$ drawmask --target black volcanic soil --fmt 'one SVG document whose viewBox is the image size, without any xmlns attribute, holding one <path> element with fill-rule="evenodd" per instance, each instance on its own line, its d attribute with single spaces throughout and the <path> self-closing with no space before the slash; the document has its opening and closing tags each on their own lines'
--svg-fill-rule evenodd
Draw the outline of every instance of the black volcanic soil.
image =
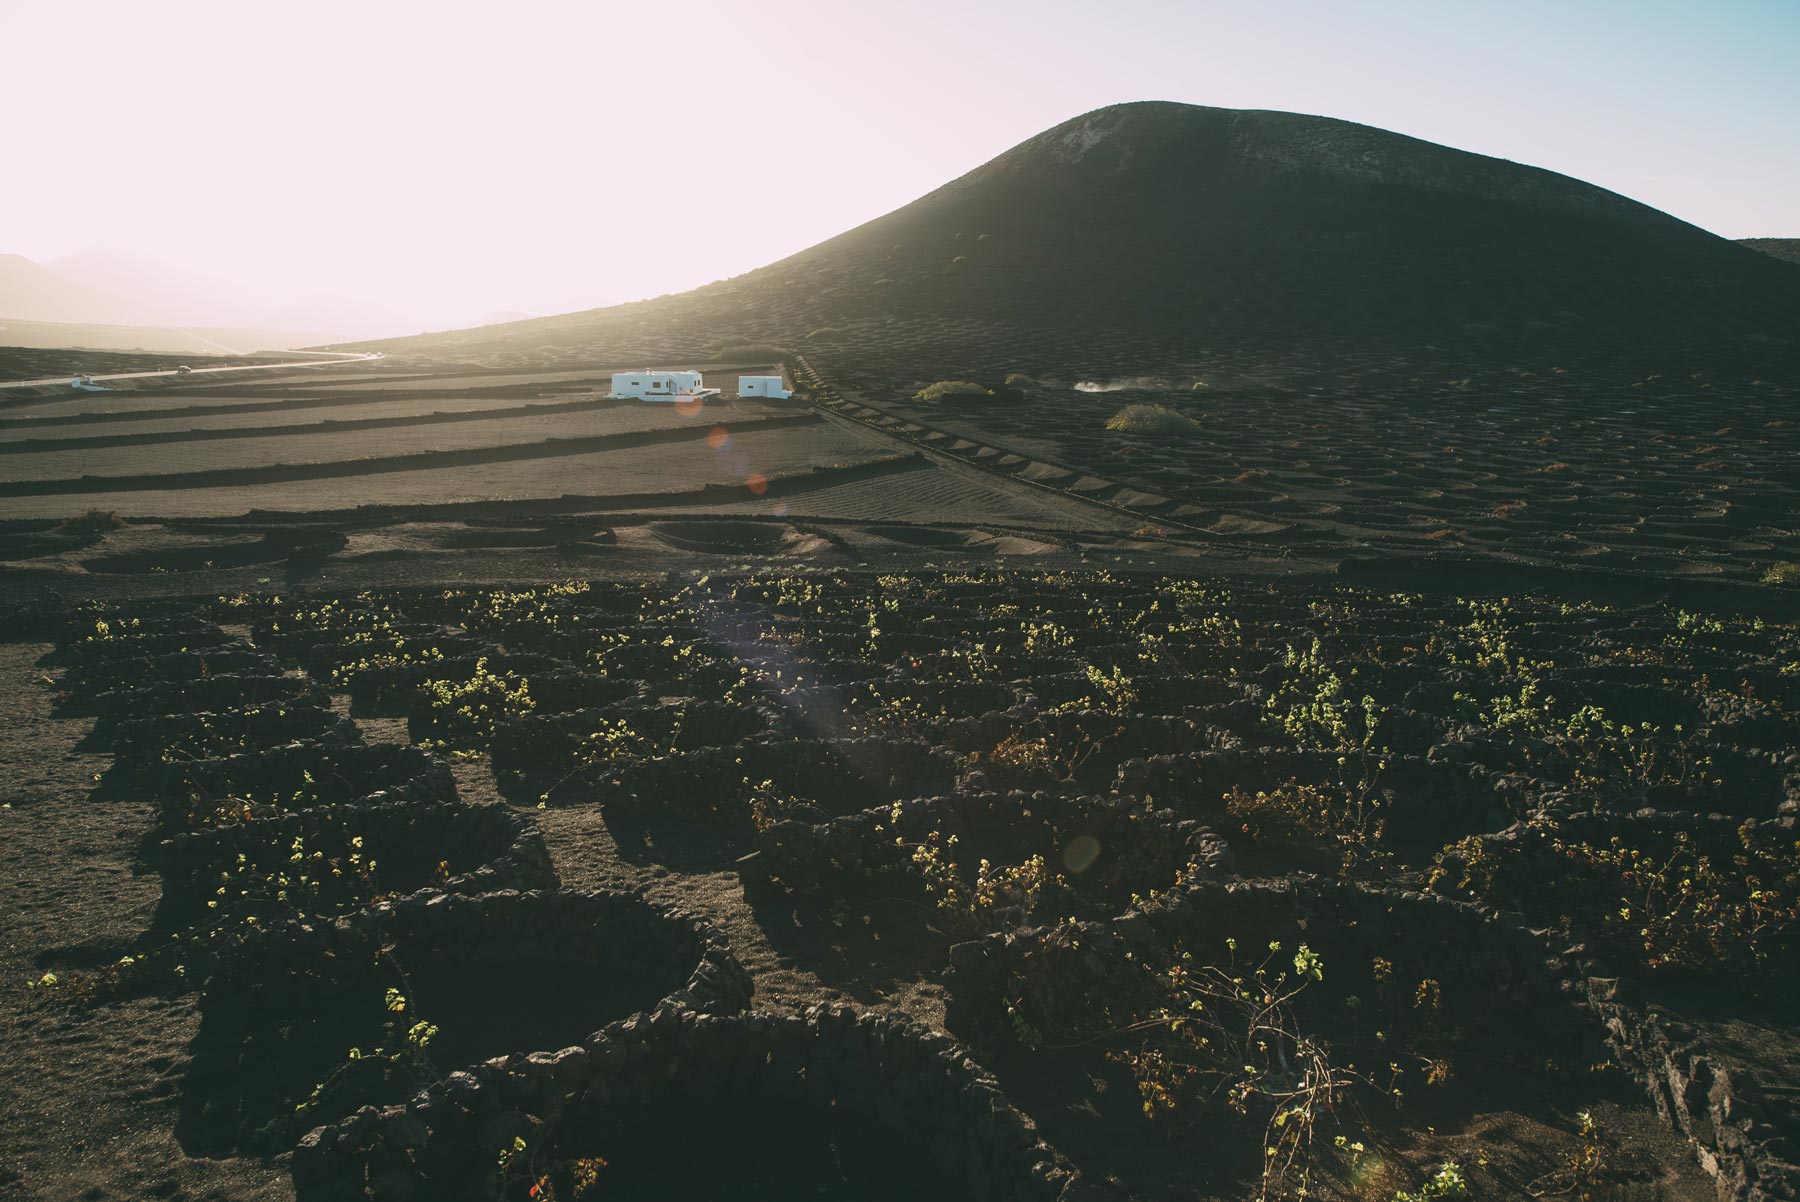
<svg viewBox="0 0 1800 1202">
<path fill-rule="evenodd" d="M 1009 804 L 1043 815 L 1107 806 L 1202 824 L 1194 846 L 1220 848 L 1193 887 L 1317 888 L 1296 870 L 1336 875 L 1336 851 L 1222 809 L 1222 791 L 1370 779 L 1393 807 L 1343 885 L 1384 899 L 1354 932 L 1320 919 L 1298 934 L 1324 956 L 1331 988 L 1353 988 L 1371 952 L 1405 985 L 1442 977 L 1447 1009 L 1488 988 L 1476 931 L 1453 957 L 1374 915 L 1423 885 L 1497 909 L 1526 904 L 1532 926 L 1574 925 L 1538 940 L 1546 973 L 1625 979 L 1663 1005 L 1699 1054 L 1730 1068 L 1740 1115 L 1758 1115 L 1747 1149 L 1791 1123 L 1767 1067 L 1794 1055 L 1792 1024 L 1778 1014 L 1789 934 L 1771 934 L 1772 976 L 1733 960 L 1728 985 L 1680 966 L 1654 967 L 1599 907 L 1564 918 L 1552 893 L 1487 896 L 1429 872 L 1441 843 L 1495 838 L 1522 816 L 1601 844 L 1724 809 L 1792 833 L 1793 766 L 1756 748 L 1793 748 L 1793 627 L 1672 610 L 1349 590 L 1325 583 L 985 570 L 777 570 L 529 589 L 519 571 L 493 593 L 442 589 L 406 560 L 390 562 L 392 592 L 305 588 L 157 603 L 157 578 L 71 628 L 45 603 L 15 614 L 15 641 L 0 662 L 10 707 L 0 1000 L 11 1016 L 1 1089 L 12 1130 L 0 1168 L 19 1197 L 290 1197 L 284 1160 L 183 1149 L 177 1115 L 204 1102 L 193 993 L 165 973 L 92 1003 L 71 995 L 99 969 L 168 937 L 154 862 L 141 863 L 159 821 L 143 777 L 96 781 L 111 760 L 51 653 L 52 628 L 77 641 L 102 618 L 119 664 L 182 645 L 217 646 L 329 682 L 366 744 L 400 743 L 428 728 L 468 754 L 450 761 L 463 804 L 509 806 L 539 826 L 564 886 L 630 889 L 706 916 L 756 980 L 756 1007 L 791 1013 L 823 1000 L 900 1013 L 970 1041 L 1009 1095 L 1084 1173 L 1137 1198 L 1246 1197 L 1262 1133 L 1219 1112 L 1173 1138 L 1144 1121 L 1129 1074 L 1099 1046 L 1067 1046 L 983 1019 L 950 947 L 971 938 L 1040 940 L 1045 929 L 1003 912 L 973 927 L 913 888 L 787 893 L 774 829 L 757 830 L 753 798 L 787 823 L 834 831 L 833 814 L 888 822 L 891 802 L 926 791 L 973 799 L 1024 788 Z M 1401 1109 L 1371 1096 L 1345 1129 L 1375 1156 L 1322 1169 L 1321 1188 L 1344 1197 L 1414 1188 L 1445 1157 L 1458 1161 L 1481 1196 L 1556 1189 L 1579 1154 L 1579 1112 L 1599 1123 L 1598 1197 L 1703 1199 L 1714 1189 L 1626 1071 L 1608 1066 L 1600 1017 L 1554 989 L 1527 1003 L 1512 960 L 1506 1004 L 1547 1007 L 1522 1029 L 1477 1007 L 1425 1028 L 1454 1073 L 1447 1087 L 1413 1082 Z M 387 639 L 446 649 L 424 674 L 522 673 L 538 702 L 515 726 L 419 726 L 429 693 L 357 683 Z M 1376 757 L 1329 750 L 1341 736 L 1311 708 L 1324 671 L 1382 709 Z M 1629 773 L 1608 757 L 1605 733 L 1555 734 L 1584 703 L 1646 728 Z M 1045 922 L 1072 911 L 1108 920 L 1127 895 L 1067 870 Z M 1107 878 L 1166 890 L 1167 869 L 1122 841 Z M 970 846 L 1008 866 L 1033 849 L 990 829 Z M 1515 697 L 1524 699 L 1531 735 L 1482 715 Z M 1421 1033 L 1402 1024 L 1380 1055 L 1406 1056 Z M 733 863 L 751 850 L 777 867 L 774 883 Z M 690 533 L 717 541 L 756 533 L 717 521 Z M 1048 1000 L 1057 978 L 1025 976 L 1018 987 Z M 600 755 L 582 749 L 587 730 L 612 731 Z M 710 709 L 720 697 L 744 721 L 725 727 Z M 1050 845 L 1057 864 L 1067 859 L 1077 824 Z M 178 656 L 155 670 L 173 679 L 196 668 Z M 514 788 L 522 767 L 555 789 Z M 1328 1028 L 1353 1057 L 1355 1034 Z"/>
<path fill-rule="evenodd" d="M 1036 462 L 1010 472 L 1123 506 L 1172 531 L 1304 555 L 1503 557 L 1678 578 L 1755 581 L 1771 564 L 1800 560 L 1793 515 L 1800 506 L 1789 466 L 1800 452 L 1795 361 L 1789 354 L 1766 351 L 1521 358 L 1485 368 L 1444 355 L 1361 355 L 1332 369 L 1237 352 L 1192 359 L 1173 369 L 1122 350 L 1100 359 L 1039 359 L 1021 345 L 1011 355 L 917 363 L 898 353 L 822 351 L 806 357 L 838 399 L 877 411 L 857 415 L 915 427 L 907 437 L 925 447 L 942 432 L 965 441 L 959 453 L 972 458 L 992 447 Z M 918 402 L 913 394 L 933 378 L 972 378 L 998 388 L 1015 371 L 1032 378 L 1015 399 Z M 1113 415 L 1133 404 L 1161 405 L 1198 423 L 1194 432 L 1174 436 L 1122 433 L 1106 428 Z"/>
</svg>

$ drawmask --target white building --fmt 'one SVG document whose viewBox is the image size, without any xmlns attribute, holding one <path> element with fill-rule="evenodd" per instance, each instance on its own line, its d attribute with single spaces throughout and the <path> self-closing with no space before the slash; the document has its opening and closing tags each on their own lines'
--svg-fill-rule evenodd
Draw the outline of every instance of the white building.
<svg viewBox="0 0 1800 1202">
<path fill-rule="evenodd" d="M 669 402 L 692 401 L 717 394 L 718 390 L 704 388 L 702 372 L 689 370 L 645 369 L 640 371 L 614 373 L 611 378 L 611 396 L 615 398 L 632 398 L 650 401 Z"/>
<path fill-rule="evenodd" d="M 745 375 L 738 377 L 738 393 L 740 397 L 764 397 L 776 399 L 785 399 L 792 394 L 785 388 L 783 376 L 753 376 Z"/>
</svg>

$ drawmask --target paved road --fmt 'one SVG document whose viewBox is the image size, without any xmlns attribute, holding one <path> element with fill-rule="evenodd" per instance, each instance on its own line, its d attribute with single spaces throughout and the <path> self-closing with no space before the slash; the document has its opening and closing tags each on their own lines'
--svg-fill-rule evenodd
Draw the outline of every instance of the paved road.
<svg viewBox="0 0 1800 1202">
<path fill-rule="evenodd" d="M 348 353 L 289 351 L 289 355 L 306 355 L 307 359 L 270 364 L 194 368 L 186 374 L 171 370 L 95 375 L 90 378 L 97 384 L 109 381 L 183 375 L 190 377 L 229 372 L 247 372 L 263 370 L 288 370 L 296 368 L 378 360 L 384 357 L 382 353 Z M 74 372 L 57 376 L 26 380 L 0 381 L 0 390 L 5 388 L 67 385 L 74 377 Z"/>
</svg>

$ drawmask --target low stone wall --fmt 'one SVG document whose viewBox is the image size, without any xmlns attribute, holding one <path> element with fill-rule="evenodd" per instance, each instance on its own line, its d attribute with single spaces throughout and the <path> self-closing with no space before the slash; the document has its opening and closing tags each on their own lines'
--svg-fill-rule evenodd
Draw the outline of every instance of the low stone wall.
<svg viewBox="0 0 1800 1202">
<path fill-rule="evenodd" d="M 1596 977 L 1585 981 L 1590 1007 L 1604 1025 L 1607 1046 L 1613 1057 L 1643 1085 L 1662 1118 L 1690 1141 L 1703 1168 L 1713 1177 L 1721 1202 L 1789 1202 L 1800 1197 L 1800 1145 L 1791 1121 L 1784 1125 L 1766 1095 L 1716 1060 L 1682 1020 L 1643 1003 L 1631 981 Z"/>
<path fill-rule="evenodd" d="M 1191 867 L 1206 875 L 1225 875 L 1231 871 L 1231 849 L 1209 828 L 1171 813 L 1101 798 L 1018 793 L 976 793 L 903 801 L 823 823 L 779 822 L 758 833 L 755 851 L 737 863 L 747 896 L 768 897 L 781 891 L 838 896 L 867 890 L 870 879 L 908 871 L 914 850 L 936 833 L 947 855 L 970 870 L 982 856 L 1004 865 L 1019 864 L 1034 853 L 1043 855 L 1051 873 L 1065 876 L 1069 886 L 1053 890 L 1042 908 L 1048 913 L 1067 914 L 1071 905 L 1089 909 L 1105 900 L 1083 894 L 1084 875 L 1123 862 L 1130 883 L 1144 890 L 1172 887 Z M 1085 846 L 1070 847 L 1078 839 L 1088 840 Z"/>
<path fill-rule="evenodd" d="M 801 739 L 740 745 L 635 761 L 618 768 L 602 764 L 582 773 L 551 793 L 551 803 L 595 799 L 605 805 L 610 818 L 647 823 L 668 819 L 737 823 L 748 821 L 748 790 L 767 780 L 780 795 L 800 798 L 828 816 L 854 813 L 877 803 L 944 793 L 954 787 L 958 767 L 951 756 L 918 740 L 860 739 Z"/>
<path fill-rule="evenodd" d="M 583 1145 L 583 1135 L 640 1109 L 757 1112 L 801 1133 L 829 1123 L 879 1128 L 890 1157 L 863 1170 L 881 1174 L 926 1157 L 968 1202 L 1079 1202 L 1106 1197 L 1040 1139 L 1031 1121 L 1010 1104 L 993 1079 L 953 1041 L 900 1018 L 859 1014 L 847 1008 L 815 1008 L 802 1017 L 762 1015 L 721 1017 L 664 1009 L 615 1023 L 562 1052 L 493 1060 L 427 1088 L 405 1106 L 363 1110 L 343 1122 L 308 1133 L 294 1153 L 291 1168 L 302 1198 L 430 1199 L 466 1196 L 492 1173 L 502 1151 L 519 1138 L 547 1161 L 605 1153 Z M 667 1162 L 673 1179 L 687 1161 L 707 1158 L 705 1131 L 670 1132 L 668 1147 L 613 1153 Z"/>
<path fill-rule="evenodd" d="M 678 983 L 658 1005 L 717 1015 L 736 1013 L 748 1006 L 754 985 L 718 930 L 693 913 L 616 891 L 503 890 L 473 895 L 429 891 L 359 909 L 330 920 L 308 919 L 275 924 L 247 934 L 220 960 L 202 995 L 202 1011 L 257 1005 L 262 991 L 332 990 L 369 976 L 383 948 L 403 948 L 408 959 L 471 961 L 563 957 L 596 963 L 610 970 Z"/>
<path fill-rule="evenodd" d="M 507 654 L 495 646 L 450 657 L 431 659 L 373 668 L 356 672 L 350 676 L 348 692 L 355 712 L 396 716 L 422 716 L 426 709 L 418 687 L 427 681 L 465 682 L 474 678 L 479 668 L 495 675 L 511 673 L 522 675 L 562 668 L 561 662 L 539 654 Z"/>
<path fill-rule="evenodd" d="M 556 715 L 622 704 L 642 699 L 644 690 L 636 681 L 612 676 L 603 676 L 591 671 L 557 668 L 530 673 L 530 691 L 541 715 Z"/>
<path fill-rule="evenodd" d="M 110 690 L 95 696 L 93 708 L 103 720 L 213 712 L 269 702 L 288 702 L 298 704 L 318 704 L 324 700 L 324 692 L 310 678 L 277 674 L 237 674 L 220 672 L 193 679 Z"/>
<path fill-rule="evenodd" d="M 582 677 L 602 685 L 623 686 L 622 693 L 633 701 L 562 712 L 537 713 L 501 723 L 495 730 L 490 747 L 494 771 L 504 787 L 521 794 L 535 784 L 540 789 L 555 783 L 582 761 L 585 742 L 597 732 L 609 732 L 621 723 L 636 737 L 664 750 L 686 751 L 731 745 L 765 731 L 771 716 L 756 706 L 731 705 L 702 699 L 678 705 L 657 705 L 636 699 L 641 694 L 635 684 L 601 677 Z M 536 677 L 531 683 L 533 699 L 543 704 Z"/>
<path fill-rule="evenodd" d="M 1528 803 L 1524 790 L 1473 765 L 1444 763 L 1409 756 L 1347 757 L 1336 752 L 1263 749 L 1243 749 L 1131 760 L 1120 766 L 1114 785 L 1116 792 L 1173 808 L 1186 815 L 1222 815 L 1226 797 L 1235 789 L 1251 794 L 1272 790 L 1290 782 L 1359 791 L 1366 780 L 1372 783 L 1372 797 L 1382 803 L 1389 838 L 1435 846 L 1469 833 L 1501 829 L 1526 814 Z"/>
<path fill-rule="evenodd" d="M 1471 905 L 1435 896 L 1304 877 L 1289 881 L 1203 882 L 1162 894 L 1110 922 L 1074 923 L 997 934 L 952 947 L 946 985 L 946 1027 L 968 1038 L 1003 1032 L 1008 1011 L 1022 999 L 1052 1026 L 1077 1029 L 1094 1013 L 1095 1004 L 1128 989 L 1147 965 L 1156 965 L 1177 946 L 1224 961 L 1233 940 L 1253 966 L 1273 940 L 1289 951 L 1305 941 L 1326 961 L 1326 994 L 1357 993 L 1376 959 L 1426 972 L 1439 985 L 1448 1012 L 1497 1010 L 1510 1025 L 1532 1032 L 1541 1056 L 1551 1033 L 1561 1029 L 1578 1055 L 1580 1038 L 1575 1011 L 1575 968 L 1558 956 L 1552 935 Z"/>
<path fill-rule="evenodd" d="M 138 769 L 169 759 L 219 758 L 248 750 L 266 749 L 305 739 L 352 744 L 362 740 L 355 723 L 324 705 L 311 702 L 272 702 L 202 714 L 165 715 L 120 721 L 107 732 L 115 759 L 122 765 Z"/>
<path fill-rule="evenodd" d="M 350 744 L 310 741 L 214 759 L 163 764 L 156 794 L 163 826 L 180 827 L 192 806 L 234 797 L 282 810 L 351 803 L 378 792 L 400 790 L 413 799 L 452 802 L 457 798 L 456 784 L 447 763 L 421 748 L 406 744 Z M 299 806 L 280 804 L 270 798 L 303 798 Z"/>
<path fill-rule="evenodd" d="M 533 821 L 502 805 L 476 806 L 376 793 L 363 804 L 322 807 L 203 831 L 178 833 L 158 846 L 154 860 L 165 881 L 165 899 L 192 906 L 204 903 L 222 882 L 222 875 L 243 866 L 257 873 L 285 872 L 297 847 L 307 857 L 318 851 L 341 866 L 355 850 L 376 861 L 375 886 L 387 892 L 436 891 L 473 894 L 497 890 L 553 888 L 558 881 L 546 846 Z M 449 876 L 434 880 L 441 862 L 450 864 Z"/>
<path fill-rule="evenodd" d="M 198 680 L 214 674 L 267 676 L 280 673 L 280 668 L 273 656 L 234 640 L 198 650 L 182 650 L 153 654 L 132 655 L 86 667 L 78 665 L 69 667 L 62 678 L 62 686 L 76 697 L 90 697 L 107 690 Z"/>
<path fill-rule="evenodd" d="M 182 618 L 130 620 L 113 615 L 108 618 L 109 634 L 100 636 L 92 622 L 76 637 L 60 644 L 47 661 L 50 665 L 74 669 L 100 679 L 107 664 L 191 650 L 220 647 L 236 641 L 215 624 L 202 619 Z"/>
<path fill-rule="evenodd" d="M 316 679 L 330 680 L 339 669 L 355 668 L 384 653 L 394 654 L 435 652 L 439 657 L 457 657 L 476 654 L 489 645 L 488 640 L 462 635 L 451 635 L 432 625 L 399 624 L 381 630 L 373 642 L 351 639 L 351 631 L 306 632 L 308 641 L 299 644 L 296 650 L 290 643 L 270 644 L 257 635 L 258 646 L 276 646 L 281 649 L 285 660 L 303 668 Z"/>
</svg>

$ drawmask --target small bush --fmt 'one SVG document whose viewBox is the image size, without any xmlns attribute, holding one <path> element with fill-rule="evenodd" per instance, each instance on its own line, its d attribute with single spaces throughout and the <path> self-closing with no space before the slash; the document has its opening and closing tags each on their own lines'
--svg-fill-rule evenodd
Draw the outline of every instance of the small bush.
<svg viewBox="0 0 1800 1202">
<path fill-rule="evenodd" d="M 1761 576 L 1761 582 L 1766 584 L 1788 586 L 1800 586 L 1800 563 L 1785 562 L 1771 565 Z"/>
<path fill-rule="evenodd" d="M 492 741 L 495 730 L 501 722 L 531 713 L 537 707 L 525 678 L 514 672 L 490 672 L 485 657 L 478 660 L 474 676 L 465 681 L 445 680 L 427 680 L 418 687 L 425 704 L 424 724 L 447 749 L 455 751 L 482 750 Z"/>
<path fill-rule="evenodd" d="M 1148 404 L 1135 404 L 1123 408 L 1106 422 L 1106 429 L 1119 432 L 1145 434 L 1198 434 L 1202 428 L 1199 422 L 1164 406 Z"/>
<path fill-rule="evenodd" d="M 1020 387 L 1034 385 L 1038 381 L 1022 372 L 1013 372 L 1006 376 L 1004 382 L 1007 386 Z"/>
<path fill-rule="evenodd" d="M 1250 792 L 1236 787 L 1225 798 L 1226 813 L 1252 843 L 1275 852 L 1302 853 L 1313 848 L 1328 852 L 1340 861 L 1340 871 L 1346 877 L 1368 874 L 1389 866 L 1393 856 L 1382 848 L 1386 822 L 1379 814 L 1380 800 L 1359 791 L 1332 789 L 1291 781 L 1267 791 Z"/>
<path fill-rule="evenodd" d="M 89 509 L 84 512 L 61 523 L 57 528 L 58 532 L 77 536 L 86 539 L 97 539 L 106 533 L 118 529 L 124 522 L 116 512 L 97 509 Z"/>
<path fill-rule="evenodd" d="M 964 380 L 943 380 L 932 383 L 914 394 L 913 400 L 931 402 L 950 398 L 973 397 L 988 397 L 994 395 L 990 390 L 976 383 Z"/>
<path fill-rule="evenodd" d="M 1457 1199 L 1467 1196 L 1468 1190 L 1465 1178 L 1459 1165 L 1454 1161 L 1446 1161 L 1416 1191 L 1400 1190 L 1393 1195 L 1393 1202 L 1439 1202 L 1446 1199 Z"/>
<path fill-rule="evenodd" d="M 1683 832 L 1662 848 L 1638 846 L 1617 838 L 1600 843 L 1560 838 L 1553 826 L 1524 841 L 1500 842 L 1473 837 L 1446 846 L 1428 882 L 1433 890 L 1532 915 L 1535 921 L 1573 923 L 1611 950 L 1638 960 L 1650 967 L 1750 980 L 1787 962 L 1800 920 L 1800 842 L 1789 832 L 1746 825 L 1737 832 L 1736 845 L 1708 852 Z"/>
</svg>

